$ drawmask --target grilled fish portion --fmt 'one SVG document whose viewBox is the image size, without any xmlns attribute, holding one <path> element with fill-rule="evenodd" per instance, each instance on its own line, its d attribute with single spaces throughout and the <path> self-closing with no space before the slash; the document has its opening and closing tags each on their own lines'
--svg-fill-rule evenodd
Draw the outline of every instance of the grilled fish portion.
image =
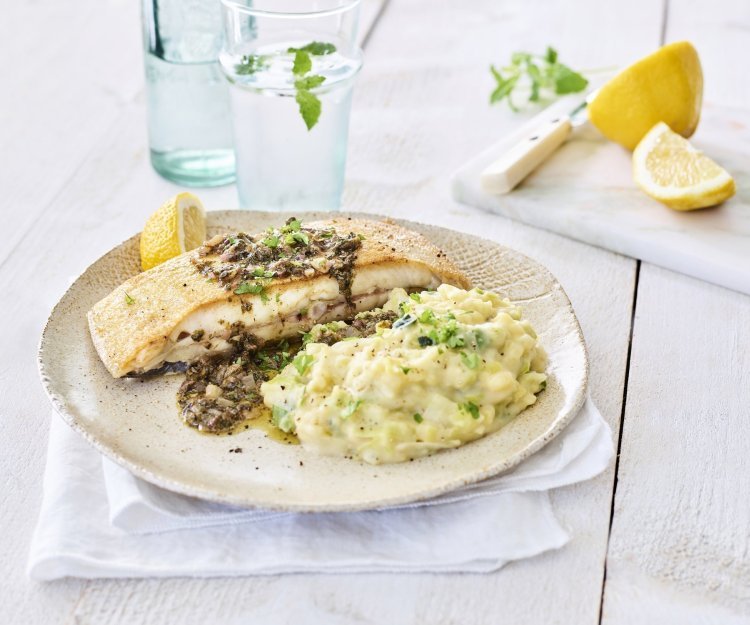
<svg viewBox="0 0 750 625">
<path fill-rule="evenodd" d="M 316 324 L 349 317 L 356 313 L 381 306 L 395 287 L 410 290 L 434 289 L 443 282 L 468 289 L 469 281 L 442 252 L 422 236 L 390 223 L 365 220 L 337 219 L 303 225 L 292 219 L 282 228 L 255 235 L 238 233 L 215 237 L 198 250 L 188 252 L 126 281 L 94 306 L 88 313 L 90 332 L 100 358 L 113 377 L 180 370 L 178 363 L 187 363 L 207 354 L 226 352 L 255 343 L 297 335 Z"/>
</svg>

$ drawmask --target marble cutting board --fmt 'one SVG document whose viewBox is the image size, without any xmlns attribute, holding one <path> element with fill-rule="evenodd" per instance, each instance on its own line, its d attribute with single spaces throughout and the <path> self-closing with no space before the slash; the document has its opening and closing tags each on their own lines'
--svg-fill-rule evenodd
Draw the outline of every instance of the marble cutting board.
<svg viewBox="0 0 750 625">
<path fill-rule="evenodd" d="M 481 191 L 479 173 L 510 146 L 530 134 L 540 123 L 572 108 L 570 98 L 554 104 L 513 133 L 501 139 L 455 172 L 452 181 L 452 193 L 455 200 L 528 224 L 545 229 L 732 289 L 750 294 L 750 111 L 704 105 L 700 125 L 691 142 L 727 169 L 736 178 L 737 194 L 720 207 L 688 212 L 671 210 L 645 195 L 632 181 L 630 153 L 605 139 L 588 123 L 574 131 L 570 139 L 545 163 L 512 192 L 501 196 L 493 196 Z"/>
</svg>

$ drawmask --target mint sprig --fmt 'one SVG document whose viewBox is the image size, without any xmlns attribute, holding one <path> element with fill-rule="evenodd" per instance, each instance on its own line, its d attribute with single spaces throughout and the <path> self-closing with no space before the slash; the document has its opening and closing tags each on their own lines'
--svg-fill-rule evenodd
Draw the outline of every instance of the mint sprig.
<svg viewBox="0 0 750 625">
<path fill-rule="evenodd" d="M 512 54 L 510 64 L 498 69 L 494 65 L 490 65 L 490 71 L 496 82 L 496 86 L 490 96 L 490 104 L 494 104 L 503 100 L 507 100 L 509 106 L 514 112 L 518 109 L 511 96 L 521 80 L 525 77 L 530 86 L 529 102 L 540 102 L 543 97 L 556 96 L 580 92 L 587 87 L 588 81 L 582 74 L 559 62 L 557 50 L 548 46 L 544 55 L 536 55 L 526 52 L 516 52 Z"/>
<path fill-rule="evenodd" d="M 318 122 L 322 109 L 321 100 L 311 91 L 327 80 L 324 76 L 316 74 L 309 74 L 312 70 L 312 56 L 322 56 L 336 52 L 334 44 L 314 41 L 300 48 L 288 47 L 288 52 L 295 55 L 292 71 L 296 79 L 294 84 L 296 92 L 295 97 L 301 115 L 309 132 Z"/>
</svg>

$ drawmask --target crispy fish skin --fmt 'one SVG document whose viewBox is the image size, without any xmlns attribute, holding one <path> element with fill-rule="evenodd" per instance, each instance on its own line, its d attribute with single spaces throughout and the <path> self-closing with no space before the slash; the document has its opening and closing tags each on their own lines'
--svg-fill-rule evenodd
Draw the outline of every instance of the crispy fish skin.
<svg viewBox="0 0 750 625">
<path fill-rule="evenodd" d="M 237 295 L 200 274 L 191 260 L 198 255 L 196 250 L 181 255 L 128 280 L 96 304 L 87 315 L 93 343 L 103 363 L 113 377 L 120 378 L 169 350 L 175 329 L 194 313 L 210 314 L 210 306 L 220 304 L 225 311 L 227 303 L 241 309 L 241 302 L 249 303 L 261 310 L 270 304 L 262 302 L 259 294 Z M 354 280 L 356 284 L 358 272 L 375 269 L 393 270 L 394 283 L 386 286 L 388 290 L 398 287 L 430 288 L 429 284 L 402 284 L 410 272 L 398 270 L 412 267 L 432 276 L 431 283 L 444 282 L 468 289 L 470 282 L 443 253 L 421 235 L 391 223 L 366 220 L 334 219 L 327 221 L 305 224 L 306 228 L 333 228 L 340 234 L 356 233 L 364 236 L 354 263 Z M 319 283 L 330 291 L 332 278 L 325 273 L 309 278 L 294 276 L 272 279 L 265 292 L 273 307 L 275 296 L 303 286 L 309 289 Z M 271 329 L 280 337 L 310 328 L 297 325 L 285 329 L 282 320 L 280 328 Z M 279 317 L 290 313 L 277 304 Z M 318 321 L 311 320 L 310 327 Z"/>
</svg>

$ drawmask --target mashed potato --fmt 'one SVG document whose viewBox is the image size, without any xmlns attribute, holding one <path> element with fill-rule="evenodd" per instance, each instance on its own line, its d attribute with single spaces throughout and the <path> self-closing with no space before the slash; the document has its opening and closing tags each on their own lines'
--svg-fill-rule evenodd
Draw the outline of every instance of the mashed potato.
<svg viewBox="0 0 750 625">
<path fill-rule="evenodd" d="M 278 376 L 260 387 L 266 405 L 272 409 L 275 423 L 284 431 L 295 431 L 303 446 L 323 454 L 355 457 L 373 464 L 399 462 L 428 455 L 440 449 L 454 448 L 499 429 L 537 400 L 535 395 L 546 387 L 545 355 L 530 324 L 521 318 L 520 310 L 493 293 L 475 289 L 466 291 L 444 284 L 436 291 L 410 295 L 396 288 L 385 307 L 401 315 L 391 328 L 382 328 L 373 336 L 343 340 L 333 345 L 310 342 Z"/>
</svg>

